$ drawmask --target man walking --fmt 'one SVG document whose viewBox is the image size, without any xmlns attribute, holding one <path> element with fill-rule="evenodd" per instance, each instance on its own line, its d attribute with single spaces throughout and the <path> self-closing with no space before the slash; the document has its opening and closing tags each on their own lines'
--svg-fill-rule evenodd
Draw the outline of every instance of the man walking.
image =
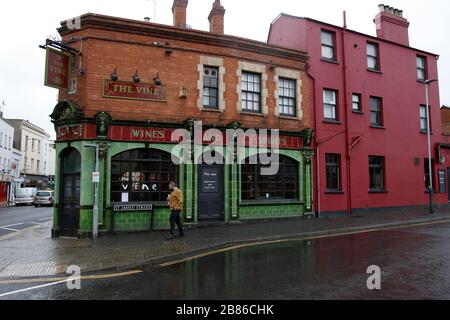
<svg viewBox="0 0 450 320">
<path fill-rule="evenodd" d="M 181 222 L 181 218 L 180 214 L 183 209 L 184 205 L 183 198 L 183 194 L 181 190 L 177 186 L 176 182 L 172 181 L 169 185 L 171 192 L 168 198 L 168 200 L 171 212 L 170 219 L 170 236 L 166 239 L 170 240 L 174 239 L 175 224 L 177 225 L 179 232 L 180 237 L 184 237 L 184 233 L 183 228 Z"/>
</svg>

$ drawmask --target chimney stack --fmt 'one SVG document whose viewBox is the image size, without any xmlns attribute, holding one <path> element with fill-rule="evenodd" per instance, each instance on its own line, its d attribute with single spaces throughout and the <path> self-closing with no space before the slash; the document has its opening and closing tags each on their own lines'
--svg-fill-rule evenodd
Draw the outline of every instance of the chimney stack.
<svg viewBox="0 0 450 320">
<path fill-rule="evenodd" d="M 174 0 L 172 8 L 173 16 L 173 23 L 174 27 L 178 27 L 185 28 L 187 24 L 187 12 L 188 0 Z"/>
<path fill-rule="evenodd" d="M 224 34 L 224 22 L 225 8 L 221 5 L 220 0 L 216 0 L 213 4 L 213 6 L 208 18 L 210 23 L 210 32 L 218 34 Z"/>
<path fill-rule="evenodd" d="M 394 42 L 404 45 L 409 46 L 409 36 L 408 32 L 409 24 L 408 20 L 403 17 L 403 11 L 389 6 L 388 5 L 380 4 L 379 7 L 380 12 L 377 15 L 374 21 L 376 25 L 377 31 L 377 38 L 383 39 Z"/>
</svg>

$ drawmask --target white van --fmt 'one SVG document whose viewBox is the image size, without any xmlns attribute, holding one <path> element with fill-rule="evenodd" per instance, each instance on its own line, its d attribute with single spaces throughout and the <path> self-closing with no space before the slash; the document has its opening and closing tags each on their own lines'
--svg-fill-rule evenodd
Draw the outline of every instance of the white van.
<svg viewBox="0 0 450 320">
<path fill-rule="evenodd" d="M 37 191 L 37 188 L 18 188 L 15 193 L 15 201 L 16 205 L 33 205 Z"/>
</svg>

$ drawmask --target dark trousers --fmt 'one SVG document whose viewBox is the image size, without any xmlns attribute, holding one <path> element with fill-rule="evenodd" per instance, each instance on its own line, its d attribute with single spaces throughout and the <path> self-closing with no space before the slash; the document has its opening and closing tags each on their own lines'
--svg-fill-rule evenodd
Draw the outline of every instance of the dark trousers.
<svg viewBox="0 0 450 320">
<path fill-rule="evenodd" d="M 171 211 L 170 220 L 170 228 L 171 235 L 174 235 L 175 227 L 175 225 L 177 225 L 179 232 L 179 233 L 182 237 L 184 234 L 183 228 L 181 223 L 180 210 L 173 210 Z"/>
</svg>

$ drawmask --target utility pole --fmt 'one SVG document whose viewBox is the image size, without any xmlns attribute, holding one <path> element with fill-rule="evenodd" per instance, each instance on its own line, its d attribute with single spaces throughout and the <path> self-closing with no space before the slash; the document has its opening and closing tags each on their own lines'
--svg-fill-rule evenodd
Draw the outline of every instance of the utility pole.
<svg viewBox="0 0 450 320">
<path fill-rule="evenodd" d="M 93 179 L 94 187 L 94 197 L 93 218 L 93 225 L 92 234 L 94 240 L 98 237 L 98 224 L 99 214 L 98 201 L 99 181 L 95 180 L 95 182 Z M 89 145 L 85 145 L 85 147 L 90 148 L 95 148 L 95 172 L 99 179 L 99 148 L 100 148 L 98 144 L 87 144 Z"/>
<path fill-rule="evenodd" d="M 430 117 L 429 94 L 429 85 L 439 80 L 433 79 L 431 80 L 424 80 L 425 88 L 426 105 L 427 121 L 427 133 L 428 161 L 429 171 L 428 169 L 429 179 L 429 210 L 430 214 L 434 214 L 433 195 L 434 192 L 433 187 L 433 171 L 432 164 L 431 141 L 431 126 Z"/>
</svg>

